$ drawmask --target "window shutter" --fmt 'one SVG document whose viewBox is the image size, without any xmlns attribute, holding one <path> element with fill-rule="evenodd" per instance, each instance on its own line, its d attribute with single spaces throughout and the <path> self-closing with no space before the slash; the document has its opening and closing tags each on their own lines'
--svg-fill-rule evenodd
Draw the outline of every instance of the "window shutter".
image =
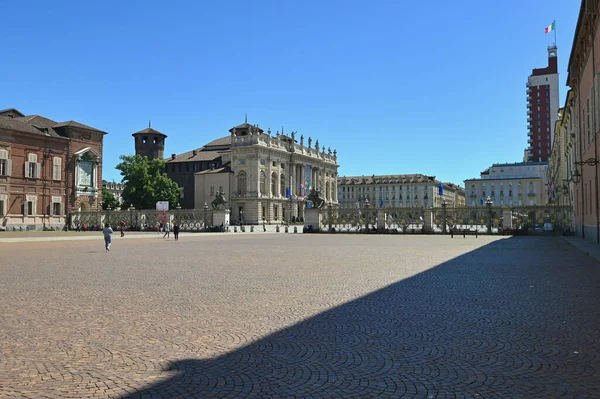
<svg viewBox="0 0 600 399">
<path fill-rule="evenodd" d="M 37 213 L 37 199 L 34 199 L 32 202 L 32 215 L 36 215 Z"/>
<path fill-rule="evenodd" d="M 6 150 L 0 150 L 0 159 L 8 159 L 8 151 Z"/>
<path fill-rule="evenodd" d="M 62 159 L 58 157 L 54 157 L 53 162 L 53 180 L 61 181 L 61 169 Z"/>
<path fill-rule="evenodd" d="M 6 171 L 6 176 L 11 176 L 12 174 L 12 160 L 10 159 L 7 160 Z"/>
<path fill-rule="evenodd" d="M 37 154 L 28 154 L 28 161 L 34 163 L 38 162 L 37 161 Z"/>
<path fill-rule="evenodd" d="M 40 163 L 36 163 L 35 172 L 35 178 L 38 179 L 40 178 L 41 174 L 41 165 Z"/>
<path fill-rule="evenodd" d="M 30 177 L 30 166 L 29 168 L 30 162 L 25 162 L 24 171 L 24 176 L 29 178 Z"/>
</svg>

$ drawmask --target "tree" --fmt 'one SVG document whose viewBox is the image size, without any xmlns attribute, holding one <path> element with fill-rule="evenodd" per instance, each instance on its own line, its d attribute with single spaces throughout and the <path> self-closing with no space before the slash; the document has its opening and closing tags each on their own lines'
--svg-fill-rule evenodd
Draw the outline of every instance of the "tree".
<svg viewBox="0 0 600 399">
<path fill-rule="evenodd" d="M 102 187 L 102 209 L 105 210 L 109 207 L 112 209 L 115 209 L 120 206 L 119 200 L 115 197 L 113 193 L 109 191 L 106 187 Z"/>
<path fill-rule="evenodd" d="M 138 209 L 155 209 L 156 202 L 161 201 L 168 201 L 171 209 L 176 207 L 180 196 L 180 189 L 176 183 L 167 177 L 163 171 L 165 167 L 165 162 L 160 159 L 154 159 L 150 160 L 145 156 L 136 155 L 132 156 L 126 155 L 120 155 L 121 162 L 115 168 L 121 171 L 122 180 L 125 185 L 122 195 L 123 203 L 131 205 Z"/>
</svg>

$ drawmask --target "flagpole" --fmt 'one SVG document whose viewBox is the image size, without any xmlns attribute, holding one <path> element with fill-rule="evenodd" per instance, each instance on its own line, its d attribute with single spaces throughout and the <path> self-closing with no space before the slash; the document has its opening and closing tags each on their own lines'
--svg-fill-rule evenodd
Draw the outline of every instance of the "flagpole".
<svg viewBox="0 0 600 399">
<path fill-rule="evenodd" d="M 556 36 L 556 25 L 555 21 L 553 22 L 554 28 L 554 46 L 556 46 L 556 41 L 557 43 Z"/>
</svg>

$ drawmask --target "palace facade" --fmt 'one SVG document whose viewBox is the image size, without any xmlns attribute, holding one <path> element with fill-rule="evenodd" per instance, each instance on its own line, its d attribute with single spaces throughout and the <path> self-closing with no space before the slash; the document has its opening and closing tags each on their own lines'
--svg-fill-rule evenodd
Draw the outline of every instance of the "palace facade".
<svg viewBox="0 0 600 399">
<path fill-rule="evenodd" d="M 449 207 L 459 207 L 465 205 L 465 194 L 464 189 L 452 183 L 442 183 L 433 176 L 428 176 L 420 174 L 406 174 L 406 175 L 358 176 L 344 176 L 337 179 L 337 188 L 340 207 L 363 207 L 366 200 L 372 207 L 439 207 L 444 200 Z M 439 187 L 441 183 L 444 188 L 443 197 L 439 195 Z"/>
<path fill-rule="evenodd" d="M 33 230 L 63 228 L 67 222 L 67 215 L 74 211 L 88 211 L 101 209 L 102 155 L 103 138 L 106 133 L 102 131 L 75 121 L 57 122 L 38 115 L 27 116 L 15 109 L 0 110 L 0 230 L 24 229 Z"/>
<path fill-rule="evenodd" d="M 270 129 L 266 132 L 257 125 L 251 125 L 246 122 L 229 130 L 230 134 L 209 143 L 201 148 L 178 155 L 173 154 L 166 162 L 167 175 L 177 182 L 185 182 L 183 193 L 182 206 L 198 209 L 203 209 L 205 205 L 210 207 L 218 192 L 222 192 L 229 202 L 227 206 L 231 211 L 231 222 L 250 224 L 286 222 L 293 218 L 304 217 L 305 199 L 309 192 L 309 188 L 318 188 L 327 203 L 337 204 L 337 152 L 320 145 L 317 139 L 313 145 L 312 138 L 308 138 L 306 145 L 303 135 L 297 141 L 296 132 L 292 132 L 289 136 L 278 132 L 272 136 Z M 193 195 L 185 187 L 190 185 L 186 178 L 176 175 L 188 175 L 193 174 Z"/>
</svg>

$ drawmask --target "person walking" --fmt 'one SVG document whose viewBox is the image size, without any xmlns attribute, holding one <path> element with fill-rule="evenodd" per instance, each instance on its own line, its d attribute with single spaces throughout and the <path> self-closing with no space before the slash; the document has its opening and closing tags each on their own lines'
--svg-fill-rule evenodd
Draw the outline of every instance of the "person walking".
<svg viewBox="0 0 600 399">
<path fill-rule="evenodd" d="M 165 234 L 164 232 L 163 238 L 167 237 L 168 239 L 170 236 L 170 231 L 169 224 L 167 223 L 165 223 L 164 228 Z"/>
<path fill-rule="evenodd" d="M 122 221 L 120 223 L 120 229 L 121 237 L 124 237 L 125 236 L 124 231 L 125 223 L 126 222 Z"/>
<path fill-rule="evenodd" d="M 173 227 L 173 231 L 175 240 L 177 241 L 179 236 L 180 228 L 178 224 L 175 224 Z"/>
<path fill-rule="evenodd" d="M 105 245 L 105 249 L 107 252 L 110 251 L 110 247 L 112 242 L 112 237 L 113 231 L 109 224 L 110 223 L 105 223 L 104 229 L 103 230 Z"/>
</svg>

